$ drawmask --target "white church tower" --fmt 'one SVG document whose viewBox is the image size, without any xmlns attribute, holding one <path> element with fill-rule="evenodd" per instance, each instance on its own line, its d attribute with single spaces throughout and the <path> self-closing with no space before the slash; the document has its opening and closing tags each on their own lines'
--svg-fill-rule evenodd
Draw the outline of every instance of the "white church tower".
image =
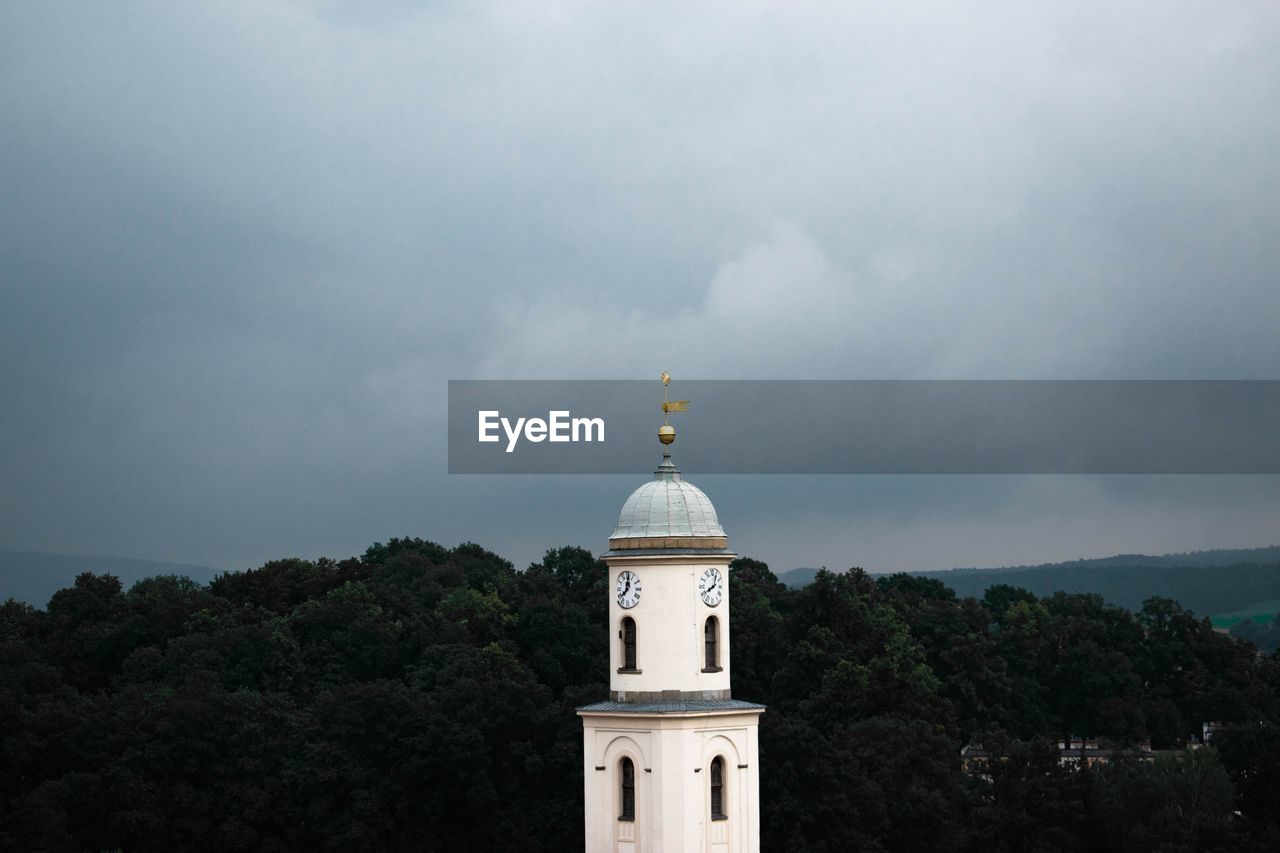
<svg viewBox="0 0 1280 853">
<path fill-rule="evenodd" d="M 610 571 L 610 699 L 577 709 L 584 725 L 585 848 L 590 853 L 680 853 L 691 850 L 715 853 L 759 853 L 758 719 L 765 706 L 732 699 L 730 686 L 728 565 L 733 557 L 711 502 L 703 492 L 682 478 L 669 453 L 676 431 L 666 423 L 658 431 L 665 452 L 653 480 L 636 489 L 626 501 L 604 557 Z M 683 403 L 663 402 L 664 411 L 681 411 Z"/>
</svg>

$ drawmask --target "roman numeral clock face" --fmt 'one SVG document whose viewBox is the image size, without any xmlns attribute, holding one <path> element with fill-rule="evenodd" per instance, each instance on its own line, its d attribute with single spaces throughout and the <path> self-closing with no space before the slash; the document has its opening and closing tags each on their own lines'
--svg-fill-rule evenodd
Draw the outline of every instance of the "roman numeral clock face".
<svg viewBox="0 0 1280 853">
<path fill-rule="evenodd" d="M 710 568 L 703 573 L 699 581 L 699 593 L 703 601 L 707 606 L 714 607 L 722 600 L 724 589 L 724 581 L 719 570 L 715 568 Z"/>
<path fill-rule="evenodd" d="M 625 609 L 633 608 L 639 602 L 641 593 L 641 585 L 638 576 L 630 571 L 623 571 L 618 576 L 616 586 L 616 598 L 619 606 Z"/>
</svg>

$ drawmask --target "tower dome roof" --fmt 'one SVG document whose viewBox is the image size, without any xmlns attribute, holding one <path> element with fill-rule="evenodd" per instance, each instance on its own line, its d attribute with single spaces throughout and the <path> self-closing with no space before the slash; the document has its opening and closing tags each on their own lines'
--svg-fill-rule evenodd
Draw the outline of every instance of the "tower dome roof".
<svg viewBox="0 0 1280 853">
<path fill-rule="evenodd" d="M 684 480 L 654 480 L 643 485 L 634 491 L 624 504 L 611 538 L 656 537 L 725 536 L 711 501 L 699 488 Z"/>
<path fill-rule="evenodd" d="M 625 502 L 610 540 L 610 548 L 614 550 L 651 549 L 706 549 L 723 550 L 728 542 L 711 500 L 699 488 L 683 479 L 667 452 L 653 479 L 637 488 Z"/>
</svg>

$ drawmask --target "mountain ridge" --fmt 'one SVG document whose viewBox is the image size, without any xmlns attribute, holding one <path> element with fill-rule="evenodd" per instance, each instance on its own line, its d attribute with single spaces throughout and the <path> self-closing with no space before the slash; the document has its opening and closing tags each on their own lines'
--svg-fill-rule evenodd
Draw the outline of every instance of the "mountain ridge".
<svg viewBox="0 0 1280 853">
<path fill-rule="evenodd" d="M 43 609 L 55 591 L 73 585 L 76 576 L 84 572 L 116 575 L 127 589 L 138 580 L 159 575 L 182 575 L 206 584 L 224 570 L 208 566 L 103 555 L 80 555 L 10 549 L 0 549 L 0 602 L 12 598 Z"/>
<path fill-rule="evenodd" d="M 908 572 L 913 576 L 939 580 L 960 596 L 981 598 L 989 586 L 1004 584 L 1025 589 L 1042 598 L 1057 592 L 1098 594 L 1110 603 L 1136 612 L 1149 597 L 1172 598 L 1199 616 L 1212 616 L 1280 597 L 1280 545 L 1260 548 L 1213 550 L 1160 555 L 1131 554 L 1034 565 L 983 569 L 971 568 Z M 818 570 L 803 567 L 779 574 L 779 580 L 795 589 L 810 583 Z"/>
<path fill-rule="evenodd" d="M 1072 567 L 1093 568 L 1142 566 L 1155 567 L 1222 566 L 1245 563 L 1268 563 L 1280 561 L 1280 544 L 1253 548 L 1225 548 L 1171 553 L 1160 555 L 1136 554 L 1122 554 L 1098 558 L 1079 558 L 1075 560 L 984 568 L 974 567 L 955 567 L 948 569 L 907 572 L 914 575 L 934 575 L 951 572 L 979 573 L 984 572 L 1029 571 Z"/>
</svg>

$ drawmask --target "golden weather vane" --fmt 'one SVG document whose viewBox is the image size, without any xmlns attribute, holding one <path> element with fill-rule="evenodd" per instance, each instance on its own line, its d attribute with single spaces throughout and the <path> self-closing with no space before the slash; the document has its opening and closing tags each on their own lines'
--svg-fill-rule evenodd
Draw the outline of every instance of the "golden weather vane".
<svg viewBox="0 0 1280 853">
<path fill-rule="evenodd" d="M 664 415 L 674 412 L 687 412 L 690 400 L 682 400 L 674 401 L 668 400 L 668 388 L 671 378 L 669 372 L 663 371 L 660 378 L 664 386 L 664 399 L 662 404 L 662 408 Z M 668 420 L 664 416 L 664 423 Z"/>
<path fill-rule="evenodd" d="M 659 440 L 665 445 L 670 445 L 675 440 L 675 429 L 669 423 L 669 414 L 673 412 L 687 412 L 690 401 L 686 400 L 673 401 L 668 399 L 668 388 L 671 378 L 667 371 L 663 371 L 660 377 L 664 387 L 664 399 L 662 405 L 662 409 L 664 413 L 664 424 L 659 429 Z"/>
</svg>

